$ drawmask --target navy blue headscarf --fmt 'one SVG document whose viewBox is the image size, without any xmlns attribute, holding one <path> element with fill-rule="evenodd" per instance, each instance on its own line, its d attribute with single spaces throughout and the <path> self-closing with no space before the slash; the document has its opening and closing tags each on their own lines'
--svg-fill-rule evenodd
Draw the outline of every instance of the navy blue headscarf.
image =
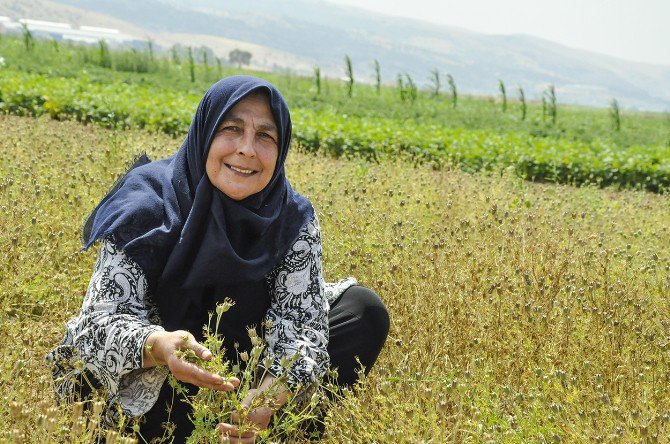
<svg viewBox="0 0 670 444">
<path fill-rule="evenodd" d="M 290 143 L 292 127 L 288 107 L 279 91 L 267 81 L 249 76 L 232 76 L 219 81 L 208 90 L 200 102 L 186 138 L 178 152 L 168 158 L 151 162 L 145 157 L 139 159 L 131 169 L 103 199 L 89 217 L 83 231 L 84 248 L 88 248 L 97 240 L 109 237 L 143 268 L 165 321 L 166 327 L 185 328 L 179 318 L 170 323 L 170 310 L 186 299 L 220 299 L 228 295 L 216 294 L 221 288 L 243 287 L 250 291 L 262 292 L 262 279 L 279 263 L 296 239 L 301 228 L 313 217 L 314 211 L 309 201 L 292 189 L 285 175 L 284 165 Z M 233 200 L 211 184 L 205 170 L 209 148 L 219 126 L 227 112 L 244 97 L 257 92 L 266 94 L 279 133 L 278 142 L 279 152 L 274 172 L 267 186 L 259 192 L 239 201 Z M 198 306 L 210 306 L 212 301 L 195 301 Z"/>
</svg>

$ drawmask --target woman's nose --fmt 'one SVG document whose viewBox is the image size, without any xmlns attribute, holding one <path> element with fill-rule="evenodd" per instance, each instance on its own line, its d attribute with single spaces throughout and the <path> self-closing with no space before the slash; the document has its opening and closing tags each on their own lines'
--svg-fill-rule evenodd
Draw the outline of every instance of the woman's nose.
<svg viewBox="0 0 670 444">
<path fill-rule="evenodd" d="M 254 136 L 251 134 L 245 134 L 240 140 L 237 149 L 238 154 L 243 155 L 249 157 L 254 157 L 255 155 L 254 140 Z"/>
</svg>

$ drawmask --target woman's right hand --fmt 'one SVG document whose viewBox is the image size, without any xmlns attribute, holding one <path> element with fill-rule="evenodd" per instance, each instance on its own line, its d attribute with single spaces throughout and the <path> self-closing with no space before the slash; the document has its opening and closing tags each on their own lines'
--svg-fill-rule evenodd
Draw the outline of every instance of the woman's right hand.
<svg viewBox="0 0 670 444">
<path fill-rule="evenodd" d="M 144 349 L 144 367 L 148 368 L 158 365 L 166 365 L 172 374 L 180 381 L 201 387 L 224 391 L 233 391 L 241 382 L 235 377 L 227 379 L 207 371 L 193 363 L 184 360 L 177 356 L 177 351 L 191 350 L 201 359 L 207 361 L 212 358 L 212 353 L 205 347 L 196 341 L 192 334 L 183 330 L 179 330 L 171 332 L 165 331 L 153 332 L 147 338 Z"/>
</svg>

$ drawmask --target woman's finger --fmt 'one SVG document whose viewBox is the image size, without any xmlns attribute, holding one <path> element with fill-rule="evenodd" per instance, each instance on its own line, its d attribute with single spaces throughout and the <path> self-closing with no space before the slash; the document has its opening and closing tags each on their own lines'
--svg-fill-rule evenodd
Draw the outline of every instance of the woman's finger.
<svg viewBox="0 0 670 444">
<path fill-rule="evenodd" d="M 224 391 L 233 391 L 239 384 L 239 380 L 236 378 L 227 379 L 209 372 L 192 363 L 181 360 L 177 356 L 173 356 L 168 362 L 168 366 L 173 375 L 180 381 L 193 384 L 200 387 Z"/>
<path fill-rule="evenodd" d="M 255 442 L 257 434 L 253 429 L 248 429 L 244 430 L 235 425 L 224 423 L 219 423 L 216 428 L 222 438 L 222 442 L 226 442 L 224 438 L 227 438 L 229 443 L 253 444 Z"/>
<path fill-rule="evenodd" d="M 192 350 L 199 358 L 207 361 L 212 358 L 212 353 L 203 345 L 196 341 L 194 337 L 193 338 L 191 334 L 191 337 L 186 346 Z"/>
</svg>

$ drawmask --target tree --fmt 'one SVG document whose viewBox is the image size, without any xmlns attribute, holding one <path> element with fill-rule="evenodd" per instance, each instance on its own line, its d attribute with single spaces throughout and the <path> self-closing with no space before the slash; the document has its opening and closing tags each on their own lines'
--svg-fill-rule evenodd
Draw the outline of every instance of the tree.
<svg viewBox="0 0 670 444">
<path fill-rule="evenodd" d="M 506 88 L 504 83 L 503 80 L 499 79 L 498 82 L 499 90 L 501 94 L 502 102 L 502 112 L 505 113 L 507 109 L 507 101 Z"/>
<path fill-rule="evenodd" d="M 208 56 L 208 52 L 206 47 L 201 47 L 202 53 L 204 69 L 204 72 L 205 80 L 208 80 L 209 76 Z"/>
<path fill-rule="evenodd" d="M 455 82 L 452 75 L 451 74 L 447 74 L 447 81 L 450 88 L 451 95 L 452 101 L 452 107 L 455 108 L 457 107 L 458 94 Z"/>
<path fill-rule="evenodd" d="M 440 87 L 441 87 L 440 76 L 438 69 L 434 69 L 431 73 L 431 77 L 428 79 L 431 81 L 432 85 L 432 94 L 433 96 L 437 96 L 439 95 Z"/>
<path fill-rule="evenodd" d="M 373 67 L 375 74 L 375 86 L 377 94 L 379 95 L 381 90 L 381 74 L 379 61 L 375 59 L 373 62 Z"/>
<path fill-rule="evenodd" d="M 173 45 L 170 50 L 172 58 L 173 63 L 176 65 L 180 65 L 181 63 L 178 46 L 177 45 Z"/>
<path fill-rule="evenodd" d="M 152 39 L 149 36 L 147 39 L 147 47 L 149 55 L 150 62 L 153 63 L 154 61 L 154 47 Z"/>
<path fill-rule="evenodd" d="M 188 47 L 188 51 L 189 69 L 191 82 L 195 82 L 195 63 L 193 55 L 193 50 L 191 46 Z"/>
<path fill-rule="evenodd" d="M 400 72 L 397 75 L 397 86 L 399 94 L 400 99 L 404 102 L 406 98 L 407 94 L 407 93 L 404 82 L 403 76 Z"/>
<path fill-rule="evenodd" d="M 524 90 L 522 86 L 518 86 L 519 102 L 520 100 L 521 110 L 522 115 L 520 120 L 524 121 L 526 117 L 527 113 L 527 105 Z"/>
<path fill-rule="evenodd" d="M 352 62 L 349 56 L 345 54 L 345 71 L 348 81 L 348 96 L 352 98 L 354 80 Z"/>
<path fill-rule="evenodd" d="M 112 64 L 110 52 L 108 46 L 104 40 L 100 39 L 98 42 L 99 48 L 99 66 L 106 68 L 111 68 Z"/>
<path fill-rule="evenodd" d="M 409 101 L 413 104 L 417 97 L 418 92 L 416 84 L 408 73 L 404 74 L 406 81 L 406 89 L 407 97 L 411 100 Z"/>
<path fill-rule="evenodd" d="M 319 66 L 315 66 L 314 69 L 315 82 L 316 90 L 316 94 L 319 95 L 321 94 L 321 72 Z"/>
<path fill-rule="evenodd" d="M 241 50 L 237 48 L 229 52 L 229 60 L 231 64 L 236 64 L 240 70 L 242 65 L 249 65 L 252 55 L 250 52 Z"/>
<path fill-rule="evenodd" d="M 610 117 L 611 115 L 613 129 L 616 131 L 621 131 L 621 116 L 620 109 L 617 99 L 613 98 L 610 104 Z"/>
<path fill-rule="evenodd" d="M 33 36 L 27 25 L 24 22 L 22 25 L 22 31 L 24 44 L 26 52 L 31 52 L 35 45 Z"/>
<path fill-rule="evenodd" d="M 547 90 L 544 94 L 546 96 L 546 100 L 543 100 L 543 107 L 546 107 L 548 116 L 551 117 L 552 123 L 555 125 L 557 121 L 557 100 L 555 88 L 553 84 L 550 84 Z"/>
</svg>

